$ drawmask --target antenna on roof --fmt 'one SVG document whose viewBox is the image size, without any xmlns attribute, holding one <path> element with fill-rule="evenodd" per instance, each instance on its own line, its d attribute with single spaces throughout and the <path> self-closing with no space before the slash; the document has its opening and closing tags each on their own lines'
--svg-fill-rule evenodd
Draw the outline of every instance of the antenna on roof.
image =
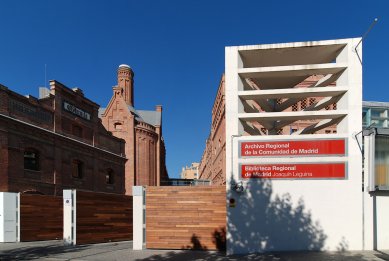
<svg viewBox="0 0 389 261">
<path fill-rule="evenodd" d="M 373 21 L 368 29 L 362 37 L 361 39 L 355 47 L 355 51 L 362 66 L 362 60 L 359 54 L 357 49 L 361 42 L 366 38 L 368 34 L 372 29 L 378 21 L 378 18 L 375 18 L 374 21 Z"/>
</svg>

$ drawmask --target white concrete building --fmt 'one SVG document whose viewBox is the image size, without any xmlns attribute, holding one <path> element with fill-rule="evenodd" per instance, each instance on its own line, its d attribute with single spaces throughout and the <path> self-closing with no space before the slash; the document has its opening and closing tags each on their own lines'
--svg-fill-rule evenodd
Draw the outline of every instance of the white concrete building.
<svg viewBox="0 0 389 261">
<path fill-rule="evenodd" d="M 362 155 L 354 135 L 362 130 L 362 65 L 358 57 L 362 57 L 362 43 L 355 49 L 361 38 L 247 46 L 226 47 L 226 92 L 226 162 L 228 214 L 227 219 L 227 254 L 272 251 L 299 250 L 351 250 L 372 249 L 374 242 L 372 198 L 367 190 L 362 191 Z M 289 135 L 277 135 L 279 129 L 299 120 L 309 120 L 313 124 Z M 297 102 L 308 97 L 322 97 L 302 111 L 286 110 Z M 301 82 L 312 75 L 321 75 L 321 79 L 308 88 L 294 88 Z M 320 130 L 330 126 L 336 126 L 336 134 L 315 134 Z M 332 111 L 323 109 L 332 104 L 337 104 Z M 379 246 L 389 248 L 388 239 Z M 267 135 L 260 131 L 260 126 L 267 129 Z M 243 186 L 244 192 L 239 192 Z"/>
</svg>

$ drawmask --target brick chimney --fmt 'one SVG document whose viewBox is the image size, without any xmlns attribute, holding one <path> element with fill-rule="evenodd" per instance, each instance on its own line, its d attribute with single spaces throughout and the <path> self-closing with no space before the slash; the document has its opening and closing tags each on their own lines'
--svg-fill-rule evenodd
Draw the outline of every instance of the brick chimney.
<svg viewBox="0 0 389 261">
<path fill-rule="evenodd" d="M 123 92 L 123 96 L 126 103 L 127 104 L 131 106 L 134 106 L 134 99 L 133 80 L 134 74 L 130 66 L 129 66 L 125 64 L 121 64 L 118 69 L 117 72 L 118 82 L 118 86 Z"/>
</svg>

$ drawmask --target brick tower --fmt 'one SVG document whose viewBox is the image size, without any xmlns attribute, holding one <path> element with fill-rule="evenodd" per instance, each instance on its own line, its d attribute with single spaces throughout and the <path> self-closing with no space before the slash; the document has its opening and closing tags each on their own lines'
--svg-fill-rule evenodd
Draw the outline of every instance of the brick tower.
<svg viewBox="0 0 389 261">
<path fill-rule="evenodd" d="M 134 106 L 133 84 L 133 80 L 134 74 L 130 66 L 126 65 L 127 64 L 123 64 L 119 66 L 117 74 L 118 80 L 118 86 L 121 90 L 125 101 L 127 105 Z"/>
</svg>

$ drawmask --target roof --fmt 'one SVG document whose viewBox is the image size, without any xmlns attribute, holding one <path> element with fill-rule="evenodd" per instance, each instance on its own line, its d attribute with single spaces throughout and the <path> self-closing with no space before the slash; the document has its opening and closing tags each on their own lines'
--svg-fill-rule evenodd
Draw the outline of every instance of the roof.
<svg viewBox="0 0 389 261">
<path fill-rule="evenodd" d="M 363 107 L 374 107 L 389 108 L 389 102 L 385 102 L 369 101 L 363 101 Z"/>
<path fill-rule="evenodd" d="M 106 109 L 107 108 L 99 108 L 98 111 L 98 117 L 101 118 L 104 113 Z"/>
<path fill-rule="evenodd" d="M 161 112 L 155 111 L 137 110 L 138 114 L 143 120 L 145 122 L 154 126 L 160 126 L 161 124 Z"/>
<path fill-rule="evenodd" d="M 128 106 L 129 111 L 134 115 L 136 120 L 142 122 L 144 122 L 153 126 L 161 126 L 161 112 L 157 111 L 137 110 L 133 107 L 132 106 Z M 104 113 L 106 109 L 107 108 L 99 108 L 98 113 L 99 118 L 101 118 Z"/>
</svg>

